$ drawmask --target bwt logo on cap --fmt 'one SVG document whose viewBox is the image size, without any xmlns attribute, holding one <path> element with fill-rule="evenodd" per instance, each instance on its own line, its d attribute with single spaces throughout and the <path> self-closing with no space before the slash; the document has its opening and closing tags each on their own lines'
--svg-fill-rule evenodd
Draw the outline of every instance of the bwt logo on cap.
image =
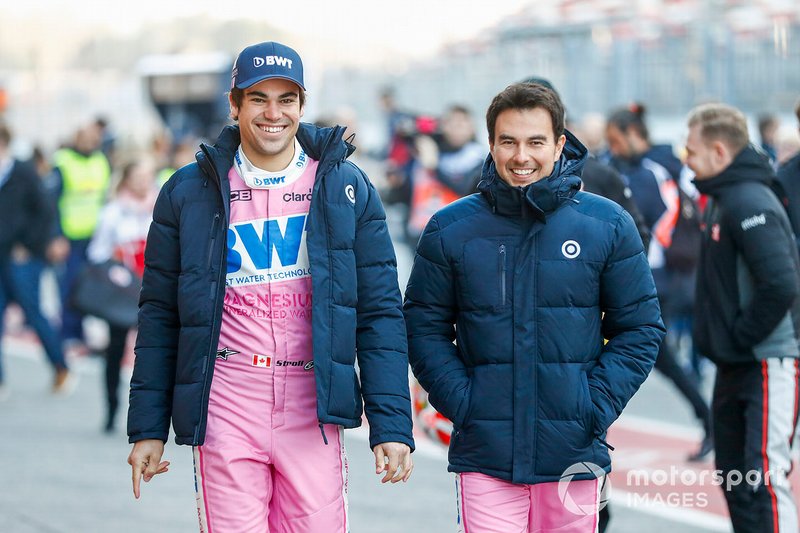
<svg viewBox="0 0 800 533">
<path fill-rule="evenodd" d="M 265 64 L 270 66 L 272 65 L 287 66 L 290 70 L 292 67 L 292 60 L 288 58 L 277 56 L 268 56 L 264 58 L 260 57 L 254 57 L 253 59 L 254 67 L 258 68 L 264 66 Z"/>
<path fill-rule="evenodd" d="M 232 88 L 245 89 L 264 80 L 274 78 L 286 79 L 298 85 L 304 91 L 303 70 L 302 60 L 295 50 L 285 45 L 275 42 L 265 42 L 246 47 L 238 56 L 232 70 Z"/>
</svg>

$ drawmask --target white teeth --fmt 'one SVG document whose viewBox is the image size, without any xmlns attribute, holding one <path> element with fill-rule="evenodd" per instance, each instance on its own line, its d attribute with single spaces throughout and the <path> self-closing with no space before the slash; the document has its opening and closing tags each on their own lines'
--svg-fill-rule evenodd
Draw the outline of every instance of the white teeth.
<svg viewBox="0 0 800 533">
<path fill-rule="evenodd" d="M 531 169 L 513 169 L 512 171 L 514 174 L 523 176 L 532 174 L 534 171 Z"/>
<path fill-rule="evenodd" d="M 271 133 L 277 133 L 283 130 L 285 128 L 281 126 L 270 127 L 266 126 L 262 126 L 261 129 L 266 132 Z"/>
</svg>

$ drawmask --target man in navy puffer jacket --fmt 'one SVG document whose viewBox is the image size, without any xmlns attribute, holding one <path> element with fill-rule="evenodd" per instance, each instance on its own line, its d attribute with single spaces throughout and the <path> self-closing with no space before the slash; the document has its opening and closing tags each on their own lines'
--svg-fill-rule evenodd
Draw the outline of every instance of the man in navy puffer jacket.
<svg viewBox="0 0 800 533">
<path fill-rule="evenodd" d="M 611 469 L 605 433 L 650 372 L 664 334 L 653 280 L 634 221 L 618 204 L 580 190 L 580 173 L 588 151 L 564 127 L 564 107 L 555 92 L 539 84 L 511 85 L 495 97 L 486 114 L 490 148 L 479 192 L 449 205 L 432 217 L 420 240 L 404 303 L 409 342 L 409 358 L 415 375 L 428 393 L 431 404 L 454 423 L 448 470 L 456 473 L 460 508 L 459 517 L 465 528 L 477 531 L 595 531 L 601 477 Z M 559 503 L 558 480 L 574 473 L 565 504 Z M 575 471 L 576 462 L 594 466 Z"/>
<path fill-rule="evenodd" d="M 179 169 L 161 189 L 147 241 L 128 423 L 134 491 L 137 498 L 141 475 L 147 481 L 168 467 L 161 459 L 171 420 L 177 443 L 194 446 L 198 514 L 202 531 L 301 531 L 325 533 L 349 531 L 346 506 L 347 468 L 341 429 L 360 426 L 364 411 L 370 426 L 370 445 L 384 482 L 406 481 L 411 473 L 413 443 L 408 384 L 407 346 L 394 253 L 379 196 L 362 171 L 346 159 L 354 148 L 342 140 L 343 127 L 321 129 L 301 122 L 305 93 L 300 55 L 281 43 L 267 42 L 244 48 L 233 67 L 230 109 L 237 126 L 225 128 L 213 146 L 202 145 L 196 162 Z"/>
</svg>

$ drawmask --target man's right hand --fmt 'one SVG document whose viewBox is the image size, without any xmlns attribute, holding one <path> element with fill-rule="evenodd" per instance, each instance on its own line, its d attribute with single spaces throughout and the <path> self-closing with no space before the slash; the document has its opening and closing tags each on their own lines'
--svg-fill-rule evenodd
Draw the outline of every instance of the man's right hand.
<svg viewBox="0 0 800 533">
<path fill-rule="evenodd" d="M 131 452 L 128 458 L 128 462 L 132 468 L 132 479 L 134 496 L 138 499 L 140 496 L 140 480 L 143 476 L 145 482 L 149 482 L 155 475 L 168 472 L 169 461 L 160 461 L 164 451 L 164 442 L 159 439 L 145 439 L 135 443 Z"/>
</svg>

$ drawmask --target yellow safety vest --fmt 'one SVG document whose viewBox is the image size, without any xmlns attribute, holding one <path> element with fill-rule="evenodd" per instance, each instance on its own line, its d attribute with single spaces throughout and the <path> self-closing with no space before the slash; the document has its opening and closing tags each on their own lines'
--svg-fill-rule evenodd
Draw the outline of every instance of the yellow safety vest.
<svg viewBox="0 0 800 533">
<path fill-rule="evenodd" d="M 71 149 L 63 149 L 56 152 L 54 156 L 55 166 L 59 168 L 62 178 L 62 193 L 58 202 L 61 226 L 64 236 L 71 240 L 87 239 L 91 237 L 96 227 L 101 209 L 104 204 L 110 183 L 111 171 L 108 161 L 99 150 L 87 157 Z"/>
</svg>

